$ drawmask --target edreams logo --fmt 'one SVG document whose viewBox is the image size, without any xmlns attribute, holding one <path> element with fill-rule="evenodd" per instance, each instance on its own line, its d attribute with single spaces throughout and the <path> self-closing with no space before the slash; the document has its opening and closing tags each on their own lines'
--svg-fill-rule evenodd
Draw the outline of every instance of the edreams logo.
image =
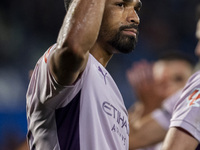
<svg viewBox="0 0 200 150">
<path fill-rule="evenodd" d="M 115 119 L 116 123 L 115 121 L 111 128 L 111 131 L 116 133 L 121 139 L 122 140 L 124 145 L 126 145 L 127 141 L 125 140 L 129 140 L 125 137 L 128 137 L 129 133 L 128 117 L 123 115 L 118 109 L 111 104 L 107 102 L 103 102 L 102 106 L 103 110 L 106 114 L 114 119 Z M 128 134 L 126 135 L 124 134 Z"/>
<path fill-rule="evenodd" d="M 189 95 L 188 100 L 188 107 L 192 107 L 190 106 L 196 107 L 200 107 L 200 104 L 198 103 L 200 100 L 200 89 L 198 88 L 194 90 L 192 94 Z"/>
<path fill-rule="evenodd" d="M 47 62 L 51 48 L 52 48 L 52 46 L 45 52 L 44 56 L 44 60 L 46 64 Z"/>
</svg>

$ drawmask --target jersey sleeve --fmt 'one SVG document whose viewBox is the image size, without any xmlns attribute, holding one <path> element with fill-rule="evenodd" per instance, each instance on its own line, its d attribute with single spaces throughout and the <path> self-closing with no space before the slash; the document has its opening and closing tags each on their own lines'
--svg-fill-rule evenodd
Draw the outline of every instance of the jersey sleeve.
<svg viewBox="0 0 200 150">
<path fill-rule="evenodd" d="M 76 94 L 80 91 L 83 80 L 84 72 L 82 75 L 76 82 L 74 85 L 70 86 L 63 86 L 59 85 L 51 74 L 49 70 L 49 59 L 48 59 L 55 51 L 56 44 L 55 44 L 44 53 L 44 54 L 39 60 L 36 65 L 31 78 L 28 89 L 27 94 L 27 104 L 31 106 L 31 103 L 38 102 L 44 104 L 49 107 L 52 108 L 57 108 L 65 106 L 71 101 Z"/>
<path fill-rule="evenodd" d="M 174 108 L 174 110 L 171 121 L 170 127 L 178 127 L 182 128 L 188 132 L 200 142 L 200 72 L 197 72 L 191 77 L 183 90 L 183 91 L 180 98 L 176 104 Z"/>
<path fill-rule="evenodd" d="M 162 105 L 161 108 L 159 108 L 152 112 L 152 117 L 163 129 L 168 130 L 170 124 L 170 120 L 172 116 L 174 106 L 180 96 L 181 92 L 181 90 L 180 90 L 168 98 L 164 100 Z"/>
</svg>

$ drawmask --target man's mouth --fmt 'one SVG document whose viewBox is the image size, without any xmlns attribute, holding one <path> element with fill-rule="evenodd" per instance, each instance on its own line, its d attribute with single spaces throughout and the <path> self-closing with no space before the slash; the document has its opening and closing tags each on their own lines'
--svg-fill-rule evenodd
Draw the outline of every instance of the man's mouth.
<svg viewBox="0 0 200 150">
<path fill-rule="evenodd" d="M 137 29 L 131 28 L 125 28 L 127 29 L 123 29 L 122 31 L 124 34 L 136 37 L 138 32 Z"/>
</svg>

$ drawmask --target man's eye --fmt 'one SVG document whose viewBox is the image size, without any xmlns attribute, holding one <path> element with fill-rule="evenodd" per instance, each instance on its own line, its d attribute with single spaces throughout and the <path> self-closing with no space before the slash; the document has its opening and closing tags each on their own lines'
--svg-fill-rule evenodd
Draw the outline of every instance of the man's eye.
<svg viewBox="0 0 200 150">
<path fill-rule="evenodd" d="M 176 76 L 175 78 L 174 76 L 174 81 L 177 82 L 183 82 L 184 78 L 181 76 Z"/>
<path fill-rule="evenodd" d="M 124 3 L 118 3 L 117 6 L 122 7 L 124 7 Z"/>
<path fill-rule="evenodd" d="M 136 8 L 135 10 L 138 14 L 140 12 L 140 8 Z"/>
</svg>

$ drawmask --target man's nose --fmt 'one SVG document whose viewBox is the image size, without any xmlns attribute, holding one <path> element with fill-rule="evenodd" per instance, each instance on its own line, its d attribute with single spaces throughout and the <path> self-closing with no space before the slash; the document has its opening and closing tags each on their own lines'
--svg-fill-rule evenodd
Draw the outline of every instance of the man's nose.
<svg viewBox="0 0 200 150">
<path fill-rule="evenodd" d="M 134 23 L 138 25 L 140 24 L 140 19 L 137 13 L 134 9 L 130 9 L 127 17 L 127 21 L 130 23 Z"/>
</svg>

